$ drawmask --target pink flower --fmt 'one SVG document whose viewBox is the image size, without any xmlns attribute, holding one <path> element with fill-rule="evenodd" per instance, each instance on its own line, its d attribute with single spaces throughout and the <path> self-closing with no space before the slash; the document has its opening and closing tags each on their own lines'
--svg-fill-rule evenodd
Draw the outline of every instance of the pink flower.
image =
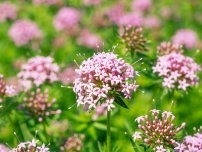
<svg viewBox="0 0 202 152">
<path fill-rule="evenodd" d="M 134 10 L 138 11 L 143 12 L 150 9 L 152 5 L 152 1 L 150 0 L 134 0 L 132 5 Z"/>
<path fill-rule="evenodd" d="M 9 152 L 9 148 L 2 144 L 0 144 L 0 152 Z"/>
<path fill-rule="evenodd" d="M 73 8 L 68 7 L 64 7 L 62 8 L 61 8 L 57 14 L 54 19 L 54 24 L 55 28 L 59 31 L 67 30 L 71 30 L 71 28 L 75 28 L 76 25 L 77 27 L 80 20 L 80 12 L 77 10 Z"/>
<path fill-rule="evenodd" d="M 99 5 L 100 4 L 102 0 L 83 0 L 84 4 L 88 6 L 93 5 Z"/>
<path fill-rule="evenodd" d="M 119 18 L 118 25 L 121 26 L 125 26 L 129 25 L 136 26 L 140 26 L 142 25 L 144 20 L 143 19 L 142 15 L 140 13 L 136 12 L 130 12 L 132 13 L 127 13 L 123 15 Z"/>
<path fill-rule="evenodd" d="M 74 66 L 70 66 L 66 68 L 60 73 L 59 74 L 59 80 L 64 84 L 73 84 L 73 83 L 76 79 L 77 77 L 78 79 L 78 75 L 75 71 L 75 67 Z"/>
<path fill-rule="evenodd" d="M 61 0 L 33 0 L 33 3 L 39 5 L 37 4 L 42 4 L 53 5 L 57 4 L 61 2 Z"/>
<path fill-rule="evenodd" d="M 132 66 L 131 66 L 123 60 L 121 58 L 117 58 L 117 55 L 110 53 L 99 53 L 88 59 L 81 64 L 79 69 L 76 70 L 80 77 L 74 81 L 74 91 L 77 96 L 77 105 L 83 105 L 87 106 L 89 110 L 94 109 L 98 106 L 104 104 L 108 111 L 114 108 L 114 102 L 116 94 L 122 94 L 126 98 L 131 98 L 132 92 L 136 91 L 137 86 L 135 82 L 130 80 L 134 80 L 135 74 L 136 74 Z"/>
<path fill-rule="evenodd" d="M 196 63 L 194 61 L 192 58 L 188 57 L 185 56 L 180 53 L 174 52 L 170 52 L 172 53 L 163 56 L 159 56 L 157 62 L 157 64 L 153 67 L 153 71 L 163 78 L 163 86 L 170 88 L 170 89 L 175 88 L 181 89 L 185 91 L 188 87 L 199 84 L 198 83 L 199 79 L 197 75 L 197 73 L 201 70 L 200 66 Z"/>
<path fill-rule="evenodd" d="M 17 9 L 15 5 L 9 2 L 2 2 L 4 3 L 0 3 L 0 23 L 6 21 L 6 19 L 12 19 L 12 20 L 16 18 L 17 14 Z"/>
<path fill-rule="evenodd" d="M 155 16 L 146 16 L 148 17 L 144 18 L 144 24 L 143 22 L 144 26 L 145 27 L 150 29 L 159 28 L 161 26 L 161 22 L 160 22 L 159 18 L 158 18 Z"/>
<path fill-rule="evenodd" d="M 9 31 L 9 35 L 13 41 L 14 41 L 17 46 L 25 45 L 32 41 L 41 39 L 42 35 L 42 34 L 38 27 L 34 22 L 27 20 L 19 20 L 15 22 L 11 27 Z"/>
<path fill-rule="evenodd" d="M 86 29 L 84 29 L 81 33 L 77 40 L 80 45 L 83 45 L 87 47 L 95 49 L 96 48 L 99 46 L 101 46 L 102 42 L 101 38 L 98 36 L 92 33 L 91 33 Z"/>
<path fill-rule="evenodd" d="M 180 31 L 179 29 L 173 37 L 172 41 L 177 44 L 181 44 L 181 45 L 185 46 L 185 47 L 190 49 L 195 47 L 198 41 L 198 38 L 196 33 L 190 29 L 180 29 Z"/>
<path fill-rule="evenodd" d="M 53 63 L 53 58 L 49 57 L 38 56 L 31 58 L 30 58 L 27 63 L 23 64 L 21 67 L 21 72 L 17 74 L 20 79 L 21 84 L 26 88 L 29 89 L 34 85 L 38 86 L 42 84 L 46 81 L 48 81 L 53 82 L 58 80 L 57 73 L 59 72 L 59 68 L 57 64 L 55 63 Z"/>
<path fill-rule="evenodd" d="M 107 15 L 110 21 L 116 24 L 118 24 L 120 19 L 124 14 L 124 8 L 122 4 L 121 3 L 117 3 L 119 4 L 116 4 L 113 6 L 108 10 Z"/>
</svg>

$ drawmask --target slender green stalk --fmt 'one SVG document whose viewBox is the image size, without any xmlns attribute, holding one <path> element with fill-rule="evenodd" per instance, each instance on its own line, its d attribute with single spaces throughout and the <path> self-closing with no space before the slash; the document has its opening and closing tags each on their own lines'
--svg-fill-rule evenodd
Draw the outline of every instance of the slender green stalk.
<svg viewBox="0 0 202 152">
<path fill-rule="evenodd" d="M 111 132 L 110 128 L 111 124 L 110 119 L 110 111 L 107 111 L 107 152 L 111 152 Z"/>
</svg>

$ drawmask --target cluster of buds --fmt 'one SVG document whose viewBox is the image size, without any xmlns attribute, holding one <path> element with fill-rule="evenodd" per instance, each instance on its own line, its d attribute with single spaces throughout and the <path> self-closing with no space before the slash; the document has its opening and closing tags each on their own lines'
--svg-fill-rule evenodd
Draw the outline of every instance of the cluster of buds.
<svg viewBox="0 0 202 152">
<path fill-rule="evenodd" d="M 88 59 L 81 64 L 79 69 L 75 70 L 79 74 L 79 78 L 75 80 L 74 85 L 74 91 L 77 96 L 77 105 L 85 105 L 90 110 L 95 109 L 98 105 L 104 104 L 106 109 L 109 111 L 114 107 L 115 95 L 120 94 L 126 98 L 131 98 L 132 92 L 136 91 L 137 85 L 134 79 L 136 73 L 135 72 L 132 66 L 131 66 L 122 59 L 117 57 L 117 55 L 113 53 L 99 53 Z"/>
<path fill-rule="evenodd" d="M 29 94 L 28 95 L 28 96 L 23 99 L 24 101 L 22 107 L 26 109 L 27 109 L 28 113 L 32 116 L 33 116 L 38 119 L 39 122 L 43 121 L 45 118 L 51 115 L 60 114 L 61 112 L 61 110 L 53 110 L 53 104 L 55 103 L 56 99 L 51 99 L 53 100 L 49 101 L 49 97 L 48 90 L 45 90 L 43 93 L 38 87 L 37 89 L 34 93 L 34 91 Z"/>
<path fill-rule="evenodd" d="M 18 145 L 16 148 L 14 148 L 8 152 L 50 152 L 49 148 L 44 145 L 46 144 L 44 144 L 41 146 L 40 146 L 36 143 L 38 143 L 38 140 L 32 139 L 32 141 L 24 142 L 23 142 L 19 144 Z"/>
<path fill-rule="evenodd" d="M 61 151 L 64 152 L 77 152 L 81 151 L 83 145 L 83 141 L 85 136 L 83 135 L 74 134 L 74 135 L 68 138 L 65 143 L 64 146 L 61 147 Z"/>
<path fill-rule="evenodd" d="M 11 85 L 7 85 L 5 81 L 4 80 L 3 75 L 0 74 L 0 102 L 4 101 L 3 100 L 2 98 L 8 96 L 12 96 L 16 94 L 15 87 L 16 86 Z"/>
<path fill-rule="evenodd" d="M 172 52 L 181 53 L 183 52 L 182 47 L 182 45 L 175 44 L 170 42 L 161 42 L 163 43 L 159 43 L 161 44 L 157 47 L 158 53 L 161 57 L 161 55 L 166 55 L 172 53 Z"/>
<path fill-rule="evenodd" d="M 201 69 L 201 68 L 192 58 L 184 56 L 184 55 L 180 53 L 173 52 L 171 53 L 163 56 L 159 56 L 157 62 L 157 64 L 153 67 L 153 71 L 159 75 L 161 77 L 163 77 L 163 86 L 168 88 L 171 89 L 180 89 L 186 91 L 187 88 L 194 85 L 197 85 L 199 81 L 197 74 Z"/>
<path fill-rule="evenodd" d="M 194 136 L 189 136 L 191 135 L 186 136 L 182 142 L 183 143 L 181 143 L 175 148 L 175 152 L 202 152 L 202 131 L 201 133 L 202 129 L 202 126 L 201 126 L 197 133 L 194 134 Z"/>
<path fill-rule="evenodd" d="M 140 27 L 135 27 L 131 25 L 127 25 L 129 26 L 125 26 L 122 33 L 120 34 L 122 42 L 125 44 L 127 50 L 129 51 L 142 52 L 146 50 L 146 47 L 147 41 L 144 37 L 143 33 L 143 29 Z"/>
<path fill-rule="evenodd" d="M 178 144 L 176 140 L 176 136 L 178 132 L 179 132 L 185 127 L 185 123 L 182 123 L 180 127 L 175 127 L 175 125 L 173 123 L 174 119 L 175 121 L 175 116 L 170 112 L 165 111 L 160 114 L 160 110 L 153 109 L 152 111 L 151 109 L 151 116 L 149 116 L 147 115 L 138 117 L 136 120 L 138 124 L 138 128 L 142 130 L 142 134 L 134 134 L 135 137 L 137 137 L 137 139 L 141 139 L 152 148 L 153 148 L 154 151 L 159 151 L 163 149 L 166 151 L 166 149 L 173 148 L 177 146 Z"/>
<path fill-rule="evenodd" d="M 57 74 L 59 71 L 59 67 L 56 63 L 52 63 L 54 62 L 54 59 L 51 57 L 37 56 L 29 59 L 27 63 L 26 63 L 21 66 L 21 72 L 17 74 L 20 79 L 20 83 L 27 89 L 29 89 L 34 85 L 38 86 L 42 84 L 47 81 L 53 82 L 58 80 L 58 78 Z"/>
</svg>

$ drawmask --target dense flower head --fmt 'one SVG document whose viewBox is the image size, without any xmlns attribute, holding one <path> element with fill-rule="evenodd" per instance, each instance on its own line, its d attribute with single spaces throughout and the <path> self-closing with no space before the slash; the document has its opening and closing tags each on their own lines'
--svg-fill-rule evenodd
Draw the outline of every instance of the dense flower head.
<svg viewBox="0 0 202 152">
<path fill-rule="evenodd" d="M 57 73 L 59 72 L 59 67 L 55 62 L 54 64 L 54 59 L 51 57 L 37 56 L 29 59 L 26 63 L 21 66 L 21 72 L 17 74 L 20 79 L 21 84 L 27 89 L 29 89 L 34 85 L 38 86 L 42 84 L 47 81 L 52 82 L 57 81 L 58 79 Z"/>
<path fill-rule="evenodd" d="M 61 8 L 55 17 L 54 21 L 54 25 L 57 30 L 60 31 L 66 30 L 70 30 L 76 26 L 78 26 L 78 24 L 80 20 L 80 12 L 77 10 L 73 8 L 68 7 L 64 7 L 62 8 Z"/>
<path fill-rule="evenodd" d="M 83 45 L 87 47 L 95 49 L 96 48 L 102 44 L 102 42 L 101 38 L 97 35 L 92 33 L 86 29 L 84 29 L 81 33 L 77 40 L 80 45 Z"/>
<path fill-rule="evenodd" d="M 80 152 L 82 148 L 83 144 L 83 141 L 85 136 L 81 134 L 82 135 L 77 134 L 73 134 L 75 135 L 69 137 L 66 141 L 64 145 L 64 146 L 61 147 L 61 151 L 64 152 L 70 152 L 68 151 L 76 152 Z"/>
<path fill-rule="evenodd" d="M 150 9 L 152 5 L 152 1 L 150 0 L 134 0 L 132 5 L 134 10 L 143 12 Z"/>
<path fill-rule="evenodd" d="M 41 146 L 40 146 L 36 143 L 38 143 L 38 140 L 32 139 L 32 141 L 22 142 L 18 144 L 16 148 L 14 148 L 8 152 L 50 152 L 49 148 L 44 145 L 46 144 L 44 144 Z"/>
<path fill-rule="evenodd" d="M 180 53 L 173 52 L 171 53 L 163 56 L 159 56 L 157 62 L 157 64 L 153 67 L 153 71 L 163 78 L 163 86 L 164 86 L 170 89 L 181 89 L 185 91 L 188 87 L 195 85 L 197 85 L 199 81 L 197 74 L 201 69 L 199 65 L 196 63 L 195 63 L 193 59 L 189 57 L 187 57 Z"/>
<path fill-rule="evenodd" d="M 83 0 L 84 4 L 88 6 L 93 5 L 98 5 L 103 1 L 101 0 Z"/>
<path fill-rule="evenodd" d="M 183 139 L 182 143 L 180 143 L 178 147 L 174 148 L 177 149 L 174 151 L 179 152 L 202 152 L 202 133 L 197 133 L 193 136 L 186 136 L 184 140 Z"/>
<path fill-rule="evenodd" d="M 182 123 L 180 127 L 176 127 L 174 124 L 175 117 L 171 112 L 165 111 L 161 112 L 160 110 L 154 109 L 152 110 L 151 111 L 151 115 L 147 115 L 138 117 L 136 120 L 136 121 L 138 124 L 138 128 L 141 129 L 142 133 L 136 134 L 137 139 L 139 139 L 143 140 L 143 142 L 151 146 L 151 148 L 155 151 L 165 150 L 166 152 L 166 149 L 173 148 L 178 144 L 176 140 L 176 134 L 182 130 L 185 126 L 185 123 Z"/>
<path fill-rule="evenodd" d="M 108 17 L 110 21 L 116 24 L 118 24 L 120 19 L 124 14 L 124 7 L 122 3 L 117 3 L 117 4 L 113 6 L 109 9 L 107 13 L 107 17 Z"/>
<path fill-rule="evenodd" d="M 16 94 L 15 86 L 14 85 L 10 85 L 6 84 L 5 79 L 4 81 L 4 76 L 0 74 L 0 102 L 1 102 L 4 100 L 1 98 L 5 97 L 12 96 Z"/>
<path fill-rule="evenodd" d="M 38 27 L 35 23 L 29 20 L 24 20 L 20 19 L 22 20 L 17 20 L 11 27 L 9 30 L 9 35 L 14 42 L 17 46 L 25 45 L 32 41 L 36 41 L 42 38 L 42 33 Z"/>
<path fill-rule="evenodd" d="M 131 13 L 126 13 L 122 15 L 119 19 L 118 24 L 120 26 L 125 26 L 130 25 L 135 26 L 139 26 L 143 25 L 144 20 L 143 19 L 142 15 L 140 13 L 136 12 L 129 12 Z"/>
<path fill-rule="evenodd" d="M 147 42 L 145 38 L 144 39 L 143 30 L 141 27 L 134 27 L 130 25 L 126 26 L 125 26 L 121 34 L 120 34 L 122 42 L 125 44 L 127 50 L 132 51 L 134 51 L 141 52 L 146 50 L 146 44 Z"/>
<path fill-rule="evenodd" d="M 195 47 L 198 41 L 198 39 L 197 35 L 193 30 L 189 29 L 181 29 L 177 31 L 173 37 L 173 42 L 177 44 L 181 44 L 181 45 L 185 46 L 185 47 L 190 49 Z"/>
<path fill-rule="evenodd" d="M 33 0 L 33 3 L 36 4 L 40 4 L 53 5 L 58 4 L 62 1 L 60 0 Z"/>
<path fill-rule="evenodd" d="M 182 47 L 181 45 L 176 44 L 169 42 L 161 42 L 159 46 L 157 48 L 159 56 L 160 55 L 164 55 L 172 53 L 172 52 L 181 53 L 183 52 Z"/>
<path fill-rule="evenodd" d="M 9 2 L 2 2 L 4 3 L 0 3 L 0 23 L 6 21 L 6 19 L 12 19 L 12 20 L 16 18 L 17 14 L 17 9 L 15 5 Z"/>
<path fill-rule="evenodd" d="M 103 103 L 108 111 L 115 107 L 113 103 L 115 99 L 116 94 L 119 94 L 126 98 L 131 98 L 132 92 L 136 91 L 137 86 L 134 80 L 135 72 L 132 66 L 131 66 L 122 59 L 117 57 L 117 55 L 113 53 L 98 53 L 93 56 L 82 63 L 77 71 L 80 77 L 80 78 L 76 79 L 74 83 L 74 91 L 77 96 L 77 105 L 83 105 L 87 106 L 89 110 L 94 109 Z"/>
<path fill-rule="evenodd" d="M 32 116 L 38 119 L 39 122 L 43 121 L 47 117 L 51 115 L 60 114 L 61 112 L 61 110 L 52 110 L 54 109 L 53 105 L 56 101 L 56 99 L 54 98 L 50 100 L 48 90 L 44 90 L 46 91 L 42 92 L 41 89 L 40 89 L 38 87 L 36 91 L 29 92 L 26 97 L 24 97 L 23 101 L 22 108 L 27 110 L 28 113 Z"/>
</svg>

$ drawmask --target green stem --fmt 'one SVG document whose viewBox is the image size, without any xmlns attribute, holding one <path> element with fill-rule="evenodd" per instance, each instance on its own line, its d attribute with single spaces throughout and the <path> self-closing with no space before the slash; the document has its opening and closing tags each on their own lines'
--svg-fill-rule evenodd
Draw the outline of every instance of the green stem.
<svg viewBox="0 0 202 152">
<path fill-rule="evenodd" d="M 110 119 L 110 111 L 107 111 L 107 152 L 111 152 L 111 132 L 110 128 L 111 124 Z"/>
</svg>

